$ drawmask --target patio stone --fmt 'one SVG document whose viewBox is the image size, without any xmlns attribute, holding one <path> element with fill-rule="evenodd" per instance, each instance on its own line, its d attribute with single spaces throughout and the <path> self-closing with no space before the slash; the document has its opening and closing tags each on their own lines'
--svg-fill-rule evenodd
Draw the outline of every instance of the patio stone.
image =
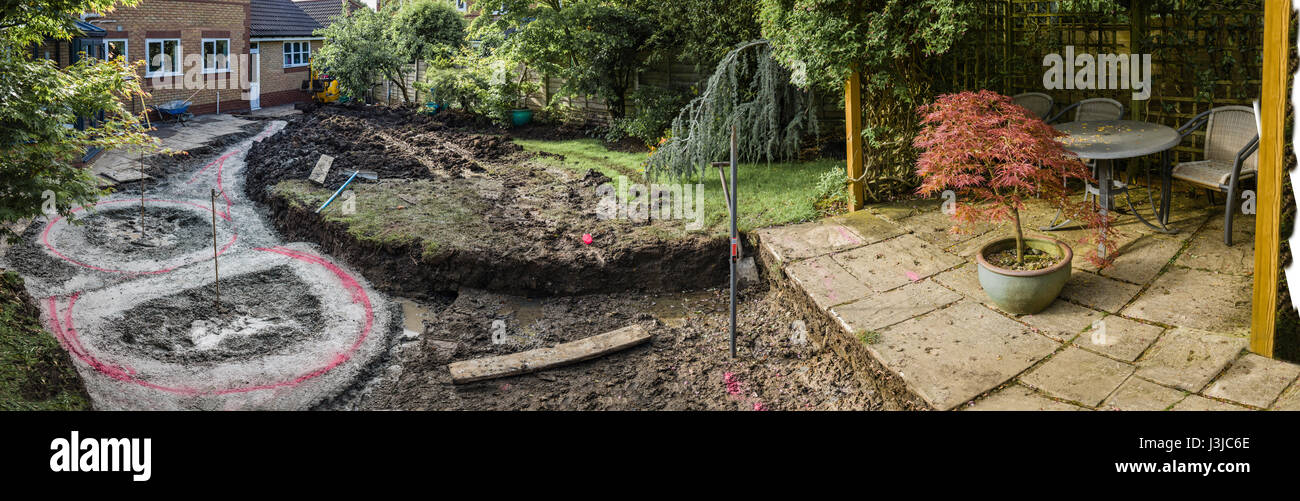
<svg viewBox="0 0 1300 501">
<path fill-rule="evenodd" d="M 1159 383 L 1197 393 L 1247 347 L 1247 339 L 1223 336 L 1187 328 L 1179 328 L 1164 335 L 1138 363 L 1138 375 Z"/>
<path fill-rule="evenodd" d="M 914 215 L 903 220 L 900 224 L 913 231 L 915 236 L 940 247 L 947 247 L 977 238 L 994 229 L 998 225 L 987 223 L 981 223 L 962 228 L 962 232 L 956 232 L 950 231 L 956 224 L 952 217 L 937 209 Z"/>
<path fill-rule="evenodd" d="M 1234 242 L 1231 247 L 1224 245 L 1223 238 L 1223 217 L 1212 219 L 1191 241 L 1188 247 L 1175 263 L 1179 266 L 1230 274 L 1247 276 L 1252 275 L 1254 263 L 1254 218 L 1239 216 L 1238 220 L 1234 221 Z"/>
<path fill-rule="evenodd" d="M 1142 290 L 1140 286 L 1107 278 L 1085 271 L 1074 271 L 1061 293 L 1061 297 L 1110 313 L 1117 312 Z"/>
<path fill-rule="evenodd" d="M 973 405 L 965 408 L 970 411 L 1081 411 L 1086 409 L 1070 404 L 1056 401 L 1038 394 L 1028 388 L 1018 385 L 1011 385 L 1006 388 L 1000 390 L 977 402 Z"/>
<path fill-rule="evenodd" d="M 1070 346 L 1058 353 L 1028 374 L 1021 377 L 1021 382 L 1053 396 L 1095 407 L 1099 404 L 1127 379 L 1134 370 L 1132 366 Z"/>
<path fill-rule="evenodd" d="M 865 240 L 864 244 L 869 244 L 895 237 L 906 232 L 904 228 L 883 218 L 866 211 L 857 211 L 845 215 L 828 218 L 828 222 L 845 226 L 851 229 Z"/>
<path fill-rule="evenodd" d="M 1249 330 L 1253 281 L 1249 278 L 1174 267 L 1156 279 L 1147 291 L 1122 312 L 1126 316 L 1166 324 L 1224 333 L 1243 333 Z"/>
<path fill-rule="evenodd" d="M 1144 284 L 1151 282 L 1174 257 L 1183 246 L 1183 239 L 1157 234 L 1139 236 L 1120 247 L 1117 256 L 1111 266 L 1100 271 L 1100 275 L 1133 283 Z"/>
<path fill-rule="evenodd" d="M 857 301 L 832 308 L 831 313 L 848 332 L 867 331 L 875 331 L 926 313 L 961 300 L 963 296 L 928 280 L 906 286 L 884 293 L 872 295 Z"/>
<path fill-rule="evenodd" d="M 1266 408 L 1274 402 L 1288 386 L 1300 376 L 1300 366 L 1263 357 L 1253 353 L 1247 353 L 1232 364 L 1225 373 L 1215 381 L 1204 391 L 1204 395 L 1262 408 Z"/>
<path fill-rule="evenodd" d="M 1062 342 L 1067 342 L 1098 320 L 1102 318 L 1102 314 L 1094 310 L 1075 305 L 1066 301 L 1058 299 L 1046 309 L 1039 313 L 1020 316 L 1019 320 L 1037 329 L 1042 334 Z"/>
<path fill-rule="evenodd" d="M 1164 330 L 1163 328 L 1142 323 L 1114 315 L 1109 315 L 1088 326 L 1088 330 L 1074 340 L 1074 345 L 1132 363 L 1157 339 Z"/>
<path fill-rule="evenodd" d="M 1285 390 L 1280 398 L 1273 405 L 1270 409 L 1275 410 L 1300 411 L 1300 383 L 1294 383 L 1289 389 Z"/>
<path fill-rule="evenodd" d="M 1191 395 L 1174 406 L 1171 410 L 1176 411 L 1240 411 L 1251 410 L 1247 408 L 1207 398 L 1197 395 Z"/>
<path fill-rule="evenodd" d="M 1137 377 L 1131 377 L 1123 384 L 1102 404 L 1102 408 L 1108 410 L 1133 411 L 1160 411 L 1167 410 L 1173 405 L 1184 399 L 1186 392 L 1169 388 Z"/>
<path fill-rule="evenodd" d="M 848 227 L 837 224 L 814 222 L 768 229 L 759 231 L 760 240 L 779 261 L 786 262 L 813 257 L 864 245 L 868 242 L 860 235 Z"/>
<path fill-rule="evenodd" d="M 987 304 L 991 302 L 979 282 L 976 262 L 967 262 L 964 266 L 937 274 L 933 279 L 939 283 L 979 302 Z"/>
<path fill-rule="evenodd" d="M 951 307 L 908 320 L 883 330 L 877 343 L 867 345 L 867 349 L 888 368 L 899 375 L 919 396 L 936 409 L 945 410 L 950 409 L 1004 383 L 1056 350 L 1058 343 L 1027 331 L 1025 327 L 979 304 L 969 301 L 963 301 Z"/>
<path fill-rule="evenodd" d="M 804 290 L 822 310 L 827 310 L 832 306 L 853 301 L 870 295 L 872 291 L 865 285 L 828 256 L 821 256 L 812 259 L 796 262 L 785 267 L 786 274 Z"/>
<path fill-rule="evenodd" d="M 942 252 L 939 248 L 912 235 L 902 235 L 900 237 L 833 255 L 833 259 L 875 291 L 883 292 L 938 273 L 963 263 L 960 258 Z"/>
<path fill-rule="evenodd" d="M 909 217 L 926 212 L 939 210 L 943 201 L 937 198 L 932 199 L 910 199 L 868 206 L 866 209 L 893 222 L 898 222 Z"/>
</svg>

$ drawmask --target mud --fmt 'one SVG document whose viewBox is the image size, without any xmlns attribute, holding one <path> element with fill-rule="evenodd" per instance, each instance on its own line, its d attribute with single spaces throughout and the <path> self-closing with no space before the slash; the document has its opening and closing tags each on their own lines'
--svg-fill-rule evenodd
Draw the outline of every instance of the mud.
<svg viewBox="0 0 1300 501">
<path fill-rule="evenodd" d="M 320 302 L 313 295 L 303 293 L 310 288 L 287 268 L 282 267 L 222 281 L 220 308 L 213 287 L 191 288 L 177 294 L 148 301 L 123 313 L 123 320 L 107 327 L 108 335 L 118 337 L 122 349 L 170 363 L 207 363 L 281 353 L 292 344 L 319 341 L 316 336 L 322 329 Z"/>
<path fill-rule="evenodd" d="M 738 354 L 733 360 L 728 354 L 727 327 L 729 319 L 725 289 L 665 294 L 611 294 L 533 299 L 466 290 L 448 307 L 432 305 L 421 338 L 396 347 L 388 371 L 351 401 L 336 403 L 336 408 L 446 410 L 868 410 L 901 407 L 869 382 L 858 378 L 835 354 L 811 341 L 816 333 L 800 335 L 803 318 L 786 305 L 791 299 L 784 292 L 760 286 L 742 292 L 739 311 Z M 654 337 L 647 344 L 586 362 L 532 374 L 463 385 L 452 385 L 447 367 L 450 362 L 525 350 L 603 333 L 633 323 L 647 325 Z M 494 335 L 505 343 L 493 343 Z"/>
<path fill-rule="evenodd" d="M 142 213 L 139 207 L 121 207 L 97 212 L 82 220 L 84 226 L 83 233 L 86 243 L 117 254 L 130 255 L 146 253 L 156 257 L 159 251 L 186 252 L 211 246 L 211 223 L 196 212 L 166 207 L 146 209 L 143 214 L 145 223 L 143 234 L 140 225 Z"/>
</svg>

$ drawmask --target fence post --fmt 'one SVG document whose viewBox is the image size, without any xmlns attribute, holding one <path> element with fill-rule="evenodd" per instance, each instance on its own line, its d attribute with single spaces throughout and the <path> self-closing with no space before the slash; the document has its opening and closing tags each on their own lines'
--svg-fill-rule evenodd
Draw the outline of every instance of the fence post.
<svg viewBox="0 0 1300 501">
<path fill-rule="evenodd" d="M 1147 13 L 1144 0 L 1130 0 L 1130 29 L 1129 54 L 1138 54 L 1140 50 L 1139 45 L 1139 41 L 1145 37 Z M 1132 120 L 1142 120 L 1142 115 L 1139 109 L 1138 103 L 1129 98 L 1129 111 Z"/>
<path fill-rule="evenodd" d="M 862 208 L 864 203 L 863 172 L 862 110 L 861 103 L 860 72 L 854 71 L 846 81 L 845 86 L 845 109 L 847 172 L 850 183 L 850 211 L 856 211 Z"/>
<path fill-rule="evenodd" d="M 1258 183 L 1252 312 L 1250 346 L 1251 352 L 1273 358 L 1278 291 L 1281 191 L 1283 184 L 1284 131 L 1289 43 L 1289 30 L 1292 12 L 1290 0 L 1265 0 L 1264 59 L 1260 108 L 1262 133 L 1258 162 Z"/>
</svg>

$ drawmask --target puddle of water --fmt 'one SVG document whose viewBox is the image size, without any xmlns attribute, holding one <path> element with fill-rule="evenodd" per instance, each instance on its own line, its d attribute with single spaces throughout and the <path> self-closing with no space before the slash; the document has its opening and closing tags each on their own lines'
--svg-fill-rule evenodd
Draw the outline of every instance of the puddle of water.
<svg viewBox="0 0 1300 501">
<path fill-rule="evenodd" d="M 499 315 L 509 315 L 513 314 L 514 319 L 521 328 L 527 327 L 544 317 L 543 306 L 541 300 L 521 297 L 507 296 L 502 300 L 502 307 L 499 311 Z"/>
<path fill-rule="evenodd" d="M 703 290 L 691 292 L 664 294 L 650 297 L 653 304 L 647 304 L 648 312 L 657 318 L 667 326 L 676 328 L 684 326 L 688 317 L 698 311 L 704 311 L 710 300 L 715 297 L 715 291 Z"/>
<path fill-rule="evenodd" d="M 416 337 L 422 335 L 424 331 L 424 319 L 429 318 L 431 314 L 430 310 L 414 301 L 406 298 L 393 297 L 401 306 L 403 314 L 403 334 L 407 337 Z"/>
</svg>

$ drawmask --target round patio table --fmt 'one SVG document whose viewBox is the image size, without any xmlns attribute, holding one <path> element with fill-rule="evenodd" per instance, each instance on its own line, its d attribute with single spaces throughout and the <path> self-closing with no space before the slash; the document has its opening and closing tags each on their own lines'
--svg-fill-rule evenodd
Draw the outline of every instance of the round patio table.
<svg viewBox="0 0 1300 501">
<path fill-rule="evenodd" d="M 1169 195 L 1172 183 L 1167 152 L 1181 142 L 1182 136 L 1173 128 L 1159 124 L 1129 120 L 1115 120 L 1110 121 L 1077 121 L 1054 126 L 1060 131 L 1068 135 L 1059 139 L 1065 148 L 1082 158 L 1096 161 L 1095 176 L 1098 182 L 1096 186 L 1089 184 L 1086 188 L 1088 193 L 1096 195 L 1103 215 L 1114 208 L 1114 194 L 1125 194 L 1130 211 L 1144 224 L 1163 233 L 1175 233 L 1167 227 Z M 1113 161 L 1139 157 L 1162 152 L 1161 175 L 1161 197 L 1159 207 L 1151 200 L 1156 224 L 1152 224 L 1134 208 L 1128 194 L 1128 184 L 1112 182 Z M 1043 229 L 1056 230 L 1066 226 L 1064 222 Z"/>
</svg>

